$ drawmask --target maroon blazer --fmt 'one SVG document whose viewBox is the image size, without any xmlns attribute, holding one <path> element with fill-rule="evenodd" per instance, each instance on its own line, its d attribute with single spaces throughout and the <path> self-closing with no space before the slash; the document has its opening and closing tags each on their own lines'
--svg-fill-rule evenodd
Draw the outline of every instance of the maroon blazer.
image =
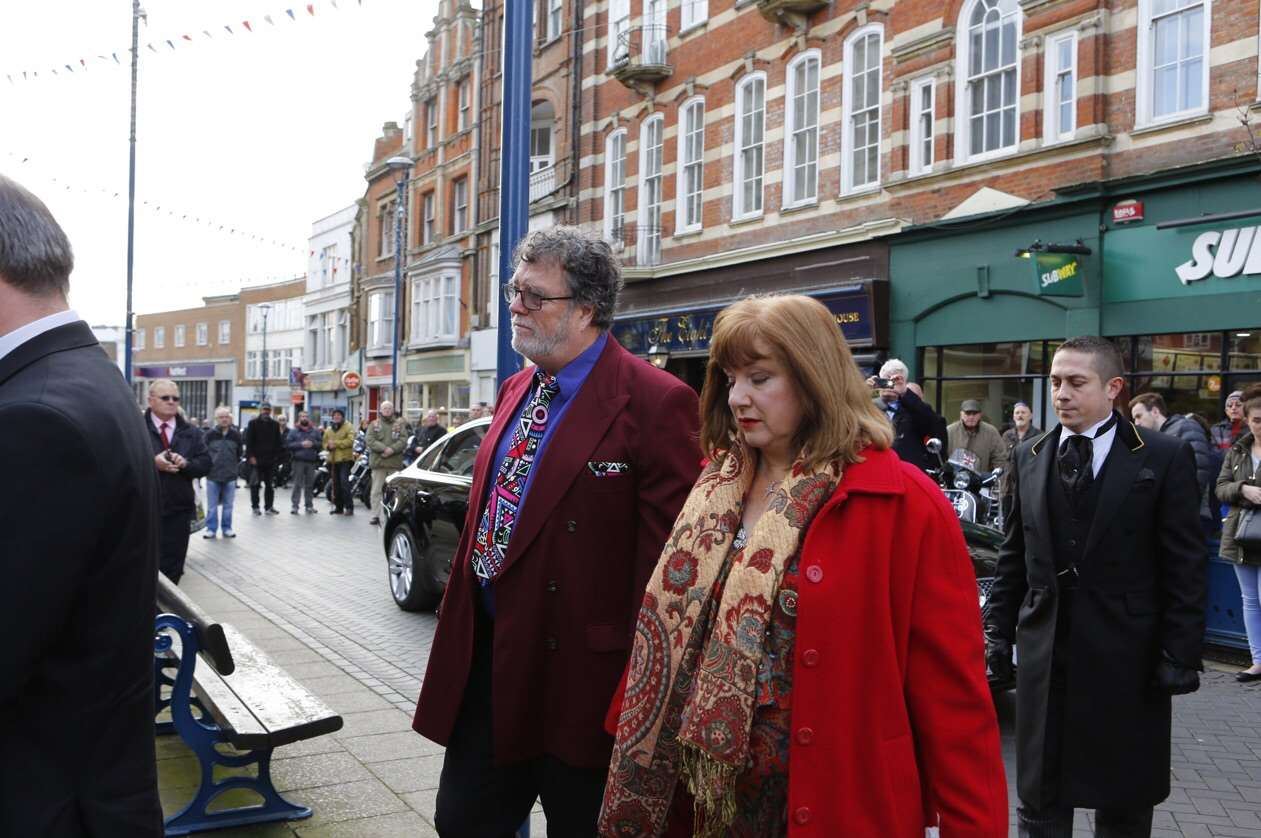
<svg viewBox="0 0 1261 838">
<path fill-rule="evenodd" d="M 548 754 L 576 767 L 607 768 L 613 741 L 601 724 L 628 658 L 635 621 L 646 585 L 679 512 L 699 472 L 698 399 L 685 383 L 629 354 L 612 336 L 563 418 L 538 464 L 500 576 L 496 579 L 493 651 L 493 728 L 496 763 L 507 764 Z M 459 710 L 472 659 L 476 601 L 480 589 L 470 561 L 471 547 L 487 490 L 499 463 L 491 463 L 501 435 L 508 431 L 531 384 L 532 367 L 507 379 L 499 394 L 494 422 L 480 447 L 474 469 L 468 516 L 455 556 L 413 723 L 415 731 L 440 744 L 447 744 Z M 588 463 L 628 464 L 626 473 L 598 477 Z"/>
</svg>

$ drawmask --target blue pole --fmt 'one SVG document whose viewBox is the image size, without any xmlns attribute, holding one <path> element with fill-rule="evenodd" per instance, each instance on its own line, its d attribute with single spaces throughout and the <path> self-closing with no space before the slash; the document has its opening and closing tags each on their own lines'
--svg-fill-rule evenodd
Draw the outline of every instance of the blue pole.
<svg viewBox="0 0 1261 838">
<path fill-rule="evenodd" d="M 138 0 L 133 0 L 132 9 L 131 86 L 129 152 L 129 166 L 126 277 L 126 310 L 124 344 L 124 376 L 129 385 L 133 382 L 132 360 L 134 333 L 133 292 L 134 257 L 134 210 L 136 159 L 136 112 L 138 56 L 138 25 L 143 13 Z"/>
<path fill-rule="evenodd" d="M 529 141 L 532 77 L 532 4 L 511 0 L 504 1 L 503 75 L 500 198 L 500 241 L 499 276 L 501 284 L 510 283 L 513 267 L 512 252 L 528 230 Z M 501 386 L 505 380 L 521 368 L 520 358 L 511 346 L 512 335 L 508 305 L 497 295 L 498 315 L 497 385 Z"/>
</svg>

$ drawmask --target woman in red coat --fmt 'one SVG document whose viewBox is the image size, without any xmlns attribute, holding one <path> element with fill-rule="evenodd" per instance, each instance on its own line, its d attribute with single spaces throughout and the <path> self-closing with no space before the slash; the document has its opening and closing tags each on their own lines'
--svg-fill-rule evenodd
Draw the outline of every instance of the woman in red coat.
<svg viewBox="0 0 1261 838">
<path fill-rule="evenodd" d="M 725 309 L 716 319 L 702 398 L 702 448 L 710 458 L 676 523 L 641 605 L 624 695 L 617 698 L 616 738 L 599 828 L 603 836 L 705 835 L 923 838 L 928 827 L 939 827 L 941 838 L 1000 838 L 1008 833 L 1006 790 L 996 718 L 984 671 L 980 616 L 973 572 L 953 510 L 935 485 L 890 450 L 892 430 L 875 406 L 830 311 L 803 295 L 751 298 Z"/>
</svg>

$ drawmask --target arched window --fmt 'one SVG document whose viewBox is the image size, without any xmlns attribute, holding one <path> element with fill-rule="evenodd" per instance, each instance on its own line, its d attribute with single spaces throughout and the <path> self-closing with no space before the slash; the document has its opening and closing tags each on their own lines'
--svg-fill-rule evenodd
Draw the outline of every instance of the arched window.
<svg viewBox="0 0 1261 838">
<path fill-rule="evenodd" d="M 679 233 L 700 230 L 702 226 L 704 133 L 705 100 L 698 96 L 685 102 L 679 111 L 676 197 L 675 206 L 675 232 Z"/>
<path fill-rule="evenodd" d="M 755 217 L 763 213 L 765 105 L 766 78 L 764 73 L 759 72 L 748 75 L 737 85 L 735 99 L 735 150 L 733 204 L 732 219 Z"/>
<path fill-rule="evenodd" d="M 638 219 L 636 240 L 637 246 L 637 263 L 641 265 L 656 265 L 660 258 L 664 122 L 663 114 L 655 114 L 647 119 L 641 127 L 639 150 L 639 172 Z"/>
<path fill-rule="evenodd" d="M 860 191 L 878 186 L 880 178 L 881 102 L 882 26 L 873 24 L 858 29 L 845 41 L 844 49 L 843 135 L 842 140 L 842 192 Z"/>
<path fill-rule="evenodd" d="M 1015 151 L 1019 142 L 1019 42 L 1021 31 L 1021 13 L 1017 0 L 974 0 L 964 6 L 959 25 L 957 113 L 961 114 L 957 156 L 965 160 Z"/>
<path fill-rule="evenodd" d="M 819 96 L 820 58 L 818 50 L 810 50 L 794 58 L 787 68 L 787 114 L 785 122 L 784 183 L 784 205 L 789 206 L 817 200 L 819 122 Z"/>
<path fill-rule="evenodd" d="M 604 233 L 606 241 L 617 248 L 624 242 L 624 226 L 627 130 L 623 128 L 613 132 L 606 138 L 604 156 L 604 182 L 605 188 L 604 211 Z"/>
</svg>

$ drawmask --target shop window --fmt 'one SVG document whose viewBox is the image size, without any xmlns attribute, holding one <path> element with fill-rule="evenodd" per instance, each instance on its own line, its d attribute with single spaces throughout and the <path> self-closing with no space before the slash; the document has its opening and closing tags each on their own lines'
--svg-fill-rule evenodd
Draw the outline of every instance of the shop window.
<svg viewBox="0 0 1261 838">
<path fill-rule="evenodd" d="M 637 247 L 637 262 L 641 265 L 654 265 L 660 260 L 664 116 L 657 114 L 648 118 L 641 128 L 639 169 L 641 173 L 639 188 L 639 210 L 636 241 Z"/>
<path fill-rule="evenodd" d="M 1047 38 L 1044 101 L 1044 133 L 1046 142 L 1051 143 L 1072 139 L 1076 128 L 1077 36 L 1075 31 Z"/>
<path fill-rule="evenodd" d="M 849 193 L 875 187 L 880 182 L 881 92 L 882 28 L 874 24 L 859 30 L 847 39 L 844 49 L 844 63 L 846 74 L 843 97 L 842 178 L 842 193 Z"/>
<path fill-rule="evenodd" d="M 910 87 L 910 98 L 912 134 L 910 152 L 910 173 L 915 174 L 922 174 L 931 172 L 934 160 L 935 86 L 935 79 L 930 77 L 913 82 Z"/>
<path fill-rule="evenodd" d="M 1136 128 L 1208 112 L 1208 48 L 1211 36 L 1211 0 L 1139 0 L 1138 43 L 1138 60 L 1136 90 Z"/>
<path fill-rule="evenodd" d="M 1021 17 L 1018 0 L 974 0 L 964 5 L 960 20 L 957 53 L 959 62 L 956 112 L 960 114 L 958 146 L 960 159 L 965 160 L 994 156 L 1015 151 L 1018 145 L 1019 99 L 1019 48 Z"/>
<path fill-rule="evenodd" d="M 982 402 L 984 419 L 1002 431 L 1012 424 L 1012 410 L 1017 402 L 1024 402 L 1032 408 L 1034 424 L 1043 429 L 1057 421 L 1051 408 L 1046 373 L 1053 348 L 1059 341 L 1006 342 L 925 348 L 920 358 L 921 382 L 926 398 L 950 424 L 959 419 L 961 403 L 968 398 Z"/>
<path fill-rule="evenodd" d="M 743 79 L 736 89 L 735 148 L 735 162 L 733 204 L 733 221 L 762 215 L 763 203 L 763 146 L 765 122 L 765 97 L 766 81 L 764 73 L 755 73 Z"/>
<path fill-rule="evenodd" d="M 789 65 L 787 74 L 788 84 L 787 100 L 789 109 L 785 138 L 785 190 L 784 205 L 788 206 L 817 201 L 817 176 L 819 129 L 819 85 L 820 63 L 819 53 L 816 49 L 796 57 Z"/>
<path fill-rule="evenodd" d="M 678 134 L 678 156 L 679 160 L 676 209 L 676 233 L 689 232 L 702 229 L 703 188 L 704 124 L 705 104 L 703 98 L 698 97 L 684 104 L 680 111 L 681 116 Z"/>
<path fill-rule="evenodd" d="M 604 171 L 605 185 L 604 218 L 604 229 L 605 239 L 616 248 L 623 242 L 623 218 L 625 206 L 626 129 L 619 129 L 608 136 L 605 142 Z"/>
</svg>

